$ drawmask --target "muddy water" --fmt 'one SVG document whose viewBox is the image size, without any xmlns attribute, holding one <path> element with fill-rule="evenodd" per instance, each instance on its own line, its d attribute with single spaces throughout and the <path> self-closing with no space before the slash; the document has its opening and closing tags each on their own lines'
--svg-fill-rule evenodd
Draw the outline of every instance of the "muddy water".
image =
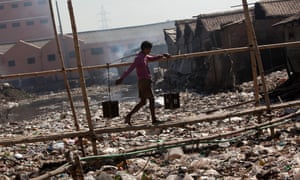
<svg viewBox="0 0 300 180">
<path fill-rule="evenodd" d="M 19 102 L 19 106 L 12 109 L 8 112 L 8 117 L 5 121 L 9 122 L 20 121 L 26 121 L 34 119 L 46 113 L 53 112 L 71 111 L 70 107 L 70 103 L 66 92 L 63 92 L 55 94 L 55 93 L 39 96 L 33 99 L 26 100 L 21 102 Z M 128 101 L 136 101 L 138 98 L 137 90 L 135 85 L 118 88 L 111 87 L 110 98 L 106 87 L 102 88 L 96 87 L 88 89 L 89 104 L 95 106 L 101 106 L 102 101 L 114 100 L 118 100 L 119 102 Z M 75 108 L 84 108 L 83 98 L 80 90 L 76 90 L 76 94 L 72 92 L 72 97 Z"/>
</svg>

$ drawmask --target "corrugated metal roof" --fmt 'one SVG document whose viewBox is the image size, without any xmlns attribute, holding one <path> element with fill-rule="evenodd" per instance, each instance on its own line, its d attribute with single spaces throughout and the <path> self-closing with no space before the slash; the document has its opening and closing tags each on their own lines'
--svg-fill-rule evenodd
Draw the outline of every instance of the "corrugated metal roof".
<svg viewBox="0 0 300 180">
<path fill-rule="evenodd" d="M 175 43 L 176 41 L 176 28 L 172 28 L 170 29 L 164 29 L 165 34 L 169 37 L 170 37 L 171 41 Z"/>
<path fill-rule="evenodd" d="M 195 22 L 193 22 L 188 25 L 193 32 L 195 32 L 197 25 L 197 23 Z"/>
<path fill-rule="evenodd" d="M 37 48 L 41 48 L 51 40 L 41 40 L 39 41 L 21 41 L 21 42 L 26 44 L 31 45 Z M 11 48 L 19 42 L 15 42 L 17 43 L 13 43 L 0 45 L 0 53 L 5 54 L 5 52 L 6 52 Z"/>
<path fill-rule="evenodd" d="M 40 49 L 42 46 L 38 46 L 37 44 L 31 42 L 27 42 L 25 41 L 21 40 L 17 43 L 22 43 L 29 46 Z"/>
<path fill-rule="evenodd" d="M 33 44 L 36 46 L 41 48 L 51 40 L 42 40 L 40 41 L 32 41 L 30 42 L 31 41 L 27 42 Z"/>
<path fill-rule="evenodd" d="M 198 16 L 198 20 L 200 20 L 207 31 L 211 31 L 220 30 L 222 26 L 223 25 L 237 21 L 244 19 L 244 15 L 243 10 L 235 10 L 233 11 L 228 11 L 219 13 L 207 14 L 200 15 Z"/>
<path fill-rule="evenodd" d="M 293 15 L 300 12 L 300 0 L 263 0 L 255 4 L 255 6 L 261 6 L 265 12 L 265 15 L 268 16 L 288 16 Z"/>
<path fill-rule="evenodd" d="M 295 21 L 299 21 L 300 19 L 300 14 L 295 14 L 297 15 L 291 16 L 273 25 L 274 26 L 285 24 L 290 23 Z"/>
<path fill-rule="evenodd" d="M 158 23 L 145 25 L 128 27 L 112 29 L 95 31 L 79 32 L 78 34 L 79 40 L 81 40 L 87 43 L 88 43 L 111 42 L 135 38 L 144 37 L 144 38 L 148 36 L 150 37 L 154 35 L 156 36 L 159 34 L 163 37 L 164 37 L 163 30 L 169 28 L 174 28 L 174 21 L 167 21 L 169 22 Z M 54 39 L 53 38 L 49 38 L 49 39 L 33 41 L 27 41 L 25 42 L 33 45 L 37 47 L 42 47 L 50 41 Z M 17 43 L 16 41 L 16 43 L 0 44 L 0 53 L 4 54 L 7 51 Z M 64 36 L 68 36 L 72 38 L 72 34 L 68 34 Z"/>
<path fill-rule="evenodd" d="M 7 52 L 10 48 L 14 46 L 16 44 L 6 44 L 4 45 L 0 45 L 0 53 L 5 54 L 5 52 Z"/>
<path fill-rule="evenodd" d="M 111 42 L 130 39 L 135 38 L 139 38 L 139 37 L 143 38 L 148 36 L 150 37 L 154 35 L 154 36 L 161 35 L 163 38 L 163 29 L 171 28 L 175 27 L 174 25 L 174 21 L 167 21 L 169 22 L 158 23 L 139 26 L 120 28 L 104 30 L 94 31 L 83 32 L 79 32 L 78 35 L 79 39 L 85 41 L 83 42 L 88 43 Z"/>
<path fill-rule="evenodd" d="M 184 24 L 194 23 L 198 20 L 195 18 L 191 19 L 189 19 L 177 20 L 175 21 L 175 25 Z"/>
</svg>

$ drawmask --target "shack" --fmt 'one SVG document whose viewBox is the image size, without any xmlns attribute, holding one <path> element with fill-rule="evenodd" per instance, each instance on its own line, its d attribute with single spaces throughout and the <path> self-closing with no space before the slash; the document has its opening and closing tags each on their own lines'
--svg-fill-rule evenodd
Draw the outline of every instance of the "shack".
<svg viewBox="0 0 300 180">
<path fill-rule="evenodd" d="M 293 16 L 287 18 L 275 24 L 274 23 L 274 27 L 281 27 L 285 30 L 283 35 L 286 43 L 287 42 L 300 41 L 300 10 L 299 13 Z M 287 68 L 289 75 L 289 77 L 294 76 L 300 76 L 300 52 L 299 47 L 286 47 L 286 56 L 287 54 L 286 62 Z"/>
<path fill-rule="evenodd" d="M 282 100 L 280 101 L 292 100 L 300 98 L 300 48 L 295 46 L 291 47 L 287 47 L 285 48 L 286 54 L 286 67 L 289 77 L 285 82 L 274 90 L 275 91 L 270 92 L 270 97 L 271 97 L 273 101 L 277 101 Z M 300 41 L 300 10 L 297 14 L 289 17 L 281 21 L 274 24 L 274 28 L 283 28 L 284 31 L 283 36 L 286 42 Z"/>
<path fill-rule="evenodd" d="M 184 21 L 178 21 L 175 23 L 176 29 L 176 42 L 171 45 L 176 44 L 177 48 L 176 54 L 188 53 L 230 48 L 237 47 L 248 47 L 248 39 L 243 10 L 237 10 L 208 14 L 197 15 L 196 26 L 192 35 L 185 35 L 190 31 L 189 29 L 194 22 Z M 206 57 L 200 57 L 192 59 L 191 69 L 187 78 L 190 82 L 191 88 L 201 89 L 201 90 L 224 89 L 232 88 L 236 85 L 252 79 L 250 57 L 248 52 L 229 54 L 218 55 L 214 55 Z M 264 0 L 256 3 L 249 9 L 257 40 L 259 45 L 278 43 L 285 41 L 282 35 L 284 32 L 283 27 L 275 28 L 272 25 L 288 17 L 299 13 L 300 5 L 300 1 L 296 0 Z M 261 55 L 263 63 L 263 67 L 266 73 L 271 72 L 275 70 L 284 68 L 286 60 L 286 51 L 282 48 L 261 50 Z M 182 71 L 177 63 L 178 72 Z"/>
</svg>

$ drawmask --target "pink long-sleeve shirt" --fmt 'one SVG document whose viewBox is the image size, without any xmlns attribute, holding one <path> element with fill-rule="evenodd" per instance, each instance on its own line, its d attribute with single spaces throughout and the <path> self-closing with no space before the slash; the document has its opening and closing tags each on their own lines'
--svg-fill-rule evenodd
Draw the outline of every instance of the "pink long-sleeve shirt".
<svg viewBox="0 0 300 180">
<path fill-rule="evenodd" d="M 148 65 L 148 61 L 152 61 L 163 57 L 163 55 L 159 55 L 155 56 L 147 55 L 142 52 L 139 52 L 135 58 L 134 62 L 133 62 L 127 70 L 128 71 L 125 71 L 121 77 L 121 79 L 122 79 L 126 78 L 136 67 L 136 73 L 139 80 L 142 79 L 151 79 L 151 76 L 150 71 Z"/>
</svg>

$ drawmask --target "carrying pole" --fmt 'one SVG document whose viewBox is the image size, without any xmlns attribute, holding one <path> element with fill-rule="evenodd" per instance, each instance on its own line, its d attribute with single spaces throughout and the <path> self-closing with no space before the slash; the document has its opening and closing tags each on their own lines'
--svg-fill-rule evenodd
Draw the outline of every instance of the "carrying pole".
<svg viewBox="0 0 300 180">
<path fill-rule="evenodd" d="M 85 106 L 86 116 L 90 133 L 90 137 L 92 142 L 93 150 L 94 154 L 97 155 L 96 136 L 95 134 L 90 111 L 88 98 L 87 94 L 85 81 L 81 58 L 80 53 L 79 43 L 77 33 L 77 29 L 76 27 L 74 15 L 73 8 L 71 0 L 68 0 L 68 5 L 71 23 L 73 35 L 74 44 L 74 48 L 76 53 L 77 64 L 78 70 L 80 77 L 80 83 L 83 99 Z"/>
<path fill-rule="evenodd" d="M 110 81 L 110 72 L 109 67 L 110 69 L 109 64 L 108 62 L 107 65 L 107 76 L 108 90 L 108 97 L 110 102 L 111 100 L 111 94 Z"/>
</svg>

